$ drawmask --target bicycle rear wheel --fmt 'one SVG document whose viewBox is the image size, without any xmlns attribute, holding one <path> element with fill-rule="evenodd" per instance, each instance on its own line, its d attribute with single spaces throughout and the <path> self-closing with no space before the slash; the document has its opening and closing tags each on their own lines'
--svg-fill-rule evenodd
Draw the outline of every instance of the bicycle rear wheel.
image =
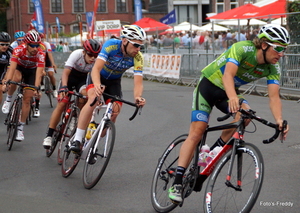
<svg viewBox="0 0 300 213">
<path fill-rule="evenodd" d="M 51 82 L 49 77 L 48 76 L 44 76 L 44 83 L 45 89 L 45 93 L 47 96 L 49 100 L 51 108 L 53 108 L 52 98 L 53 94 L 53 90 Z"/>
<path fill-rule="evenodd" d="M 165 213 L 163 212 L 168 212 L 172 210 L 178 206 L 178 204 L 173 203 L 168 196 L 168 190 L 172 185 L 174 181 L 178 162 L 180 148 L 182 144 L 186 139 L 187 135 L 186 134 L 180 136 L 173 141 L 167 148 L 159 159 L 158 165 L 157 166 L 152 180 L 151 191 L 151 200 L 153 208 L 158 212 Z"/>
<path fill-rule="evenodd" d="M 90 189 L 94 187 L 98 182 L 104 173 L 110 159 L 112 153 L 115 140 L 115 137 L 116 131 L 114 123 L 111 121 L 107 121 L 104 126 L 104 130 L 106 130 L 106 134 L 104 137 L 100 137 L 102 130 L 98 135 L 93 141 L 90 141 L 91 145 L 90 149 L 84 163 L 83 178 L 83 184 L 85 188 Z M 96 143 L 97 139 L 99 139 L 99 143 Z"/>
<path fill-rule="evenodd" d="M 7 117 L 7 125 L 8 137 L 7 142 L 8 150 L 10 151 L 11 149 L 17 134 L 17 129 L 19 121 L 19 116 L 21 108 L 21 100 L 19 101 L 15 100 L 13 103 L 13 104 L 10 109 L 9 113 Z"/>
<path fill-rule="evenodd" d="M 76 167 L 80 159 L 80 155 L 79 154 L 72 151 L 68 148 L 71 146 L 71 142 L 73 141 L 74 137 L 74 136 L 70 138 L 67 144 L 63 153 L 62 164 L 61 170 L 62 172 L 62 176 L 66 178 L 70 176 L 72 174 Z"/>
<path fill-rule="evenodd" d="M 79 109 L 75 108 L 77 109 L 72 109 L 70 114 L 67 119 L 65 115 L 64 114 L 63 121 L 64 122 L 66 123 L 61 125 L 64 126 L 64 130 L 61 130 L 63 133 L 60 138 L 58 146 L 58 150 L 57 161 L 59 165 L 62 164 L 64 152 L 68 139 L 69 139 L 75 134 L 78 120 L 79 113 Z M 62 126 L 61 128 L 63 128 Z"/>
<path fill-rule="evenodd" d="M 246 143 L 242 146 L 237 148 L 237 152 L 235 156 L 230 182 L 232 185 L 228 184 L 227 180 L 228 170 L 231 159 L 231 151 L 226 154 L 220 161 L 210 176 L 206 189 L 204 201 L 204 208 L 205 212 L 240 212 L 247 213 L 251 211 L 259 195 L 262 186 L 264 173 L 264 164 L 262 155 L 258 148 L 252 144 Z M 239 171 L 241 173 L 241 180 L 237 180 L 237 175 Z M 240 188 L 236 185 L 240 183 Z"/>
</svg>

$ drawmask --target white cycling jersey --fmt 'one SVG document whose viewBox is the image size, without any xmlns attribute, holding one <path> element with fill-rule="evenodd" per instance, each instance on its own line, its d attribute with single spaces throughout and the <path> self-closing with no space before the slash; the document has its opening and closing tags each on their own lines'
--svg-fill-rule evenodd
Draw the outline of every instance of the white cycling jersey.
<svg viewBox="0 0 300 213">
<path fill-rule="evenodd" d="M 78 71 L 83 73 L 87 73 L 91 71 L 94 64 L 95 63 L 90 64 L 86 63 L 85 59 L 84 58 L 84 53 L 83 49 L 76 49 L 78 50 L 74 50 L 70 55 L 65 65 L 65 68 L 72 69 L 74 69 Z"/>
</svg>

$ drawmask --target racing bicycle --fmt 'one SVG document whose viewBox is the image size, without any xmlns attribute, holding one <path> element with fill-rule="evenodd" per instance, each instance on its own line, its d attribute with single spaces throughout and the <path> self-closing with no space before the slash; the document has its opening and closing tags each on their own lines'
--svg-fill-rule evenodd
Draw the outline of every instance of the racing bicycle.
<svg viewBox="0 0 300 213">
<path fill-rule="evenodd" d="M 275 129 L 275 134 L 269 139 L 263 140 L 263 144 L 268 144 L 274 141 L 283 131 L 279 130 L 278 125 L 274 124 L 255 115 L 256 111 L 241 109 L 238 110 L 241 114 L 239 121 L 211 127 L 208 126 L 202 138 L 196 147 L 194 152 L 194 156 L 183 177 L 183 187 L 182 198 L 185 199 L 194 191 L 201 191 L 203 182 L 208 179 L 203 203 L 205 212 L 240 212 L 247 213 L 251 211 L 259 195 L 263 183 L 264 171 L 264 164 L 263 157 L 259 149 L 253 144 L 244 141 L 245 125 L 245 120 L 250 119 L 255 120 L 263 124 Z M 168 146 L 158 161 L 154 174 L 151 187 L 151 200 L 153 208 L 158 212 L 169 212 L 178 206 L 182 207 L 183 203 L 173 203 L 168 196 L 168 190 L 173 184 L 176 172 L 180 147 L 189 135 L 185 134 L 178 137 L 172 142 Z M 207 135 L 210 132 L 236 128 L 236 132 L 229 141 L 205 168 L 198 166 L 198 159 L 201 148 L 205 144 Z M 228 114 L 217 119 L 219 121 L 224 121 L 232 115 Z M 287 123 L 285 120 L 283 124 L 285 130 Z M 254 127 L 256 126 L 253 121 Z"/>
</svg>

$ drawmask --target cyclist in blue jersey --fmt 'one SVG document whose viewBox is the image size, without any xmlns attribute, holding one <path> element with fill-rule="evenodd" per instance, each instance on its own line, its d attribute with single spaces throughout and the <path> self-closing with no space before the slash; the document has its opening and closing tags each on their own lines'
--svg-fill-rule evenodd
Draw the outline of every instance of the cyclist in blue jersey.
<svg viewBox="0 0 300 213">
<path fill-rule="evenodd" d="M 202 74 L 199 82 L 193 93 L 193 100 L 191 118 L 191 123 L 188 137 L 182 145 L 180 150 L 178 164 L 175 179 L 172 186 L 169 190 L 169 198 L 175 203 L 182 203 L 182 179 L 186 169 L 192 158 L 196 146 L 200 140 L 207 126 L 211 111 L 214 105 L 220 110 L 225 113 L 231 112 L 236 114 L 233 122 L 238 121 L 240 114 L 237 112 L 239 108 L 239 99 L 242 98 L 238 90 L 240 86 L 264 77 L 268 78 L 267 79 L 269 99 L 270 99 L 269 106 L 276 122 L 281 130 L 283 121 L 282 116 L 282 107 L 279 92 L 280 69 L 278 62 L 283 55 L 290 41 L 289 34 L 287 30 L 279 25 L 268 24 L 262 27 L 257 38 L 252 41 L 241 41 L 234 44 L 209 65 L 202 70 Z M 222 132 L 221 136 L 210 149 L 212 150 L 217 146 L 224 146 L 234 133 L 235 129 L 229 129 Z M 241 107 L 248 110 L 250 107 L 247 101 L 244 101 Z M 285 140 L 289 127 L 287 127 L 282 136 Z M 200 190 L 201 186 L 199 186 L 193 190 Z"/>
<path fill-rule="evenodd" d="M 143 62 L 144 58 L 139 49 L 143 46 L 143 42 L 146 38 L 146 34 L 143 29 L 135 25 L 125 25 L 121 31 L 121 40 L 115 39 L 111 39 L 105 42 L 87 81 L 88 100 L 84 107 L 83 107 L 79 116 L 78 124 L 74 140 L 71 145 L 70 149 L 75 152 L 80 152 L 80 145 L 85 134 L 85 131 L 90 121 L 93 110 L 97 105 L 91 107 L 90 105 L 94 100 L 96 96 L 101 97 L 103 92 L 107 93 L 111 95 L 116 95 L 122 98 L 121 83 L 121 77 L 125 71 L 131 67 L 134 67 L 134 89 L 133 93 L 135 102 L 141 106 L 144 106 L 146 102 L 144 98 L 142 98 L 143 88 Z M 114 103 L 113 114 L 111 119 L 114 123 L 117 117 L 120 112 L 122 105 L 119 101 Z M 103 97 L 106 102 L 109 99 L 104 95 Z"/>
</svg>

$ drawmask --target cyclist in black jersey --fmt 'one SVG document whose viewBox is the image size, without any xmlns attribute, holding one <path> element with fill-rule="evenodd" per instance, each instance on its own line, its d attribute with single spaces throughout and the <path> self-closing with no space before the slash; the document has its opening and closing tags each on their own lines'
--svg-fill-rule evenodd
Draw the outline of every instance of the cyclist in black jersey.
<svg viewBox="0 0 300 213">
<path fill-rule="evenodd" d="M 173 185 L 169 190 L 169 197 L 174 203 L 182 203 L 182 179 L 186 169 L 189 164 L 196 146 L 200 140 L 207 127 L 209 116 L 214 105 L 220 110 L 225 113 L 231 112 L 236 114 L 233 122 L 238 121 L 240 114 L 237 112 L 240 106 L 239 101 L 240 97 L 238 89 L 240 86 L 256 80 L 263 77 L 267 77 L 268 91 L 270 101 L 269 105 L 274 118 L 281 130 L 283 122 L 282 113 L 282 107 L 279 92 L 280 69 L 277 61 L 283 56 L 286 49 L 290 42 L 289 34 L 287 30 L 279 25 L 268 24 L 262 27 L 257 38 L 252 41 L 241 41 L 234 44 L 209 65 L 204 68 L 198 84 L 194 91 L 193 95 L 192 118 L 188 137 L 182 145 L 179 156 L 178 165 L 175 178 Z M 229 129 L 222 132 L 221 136 L 210 149 L 212 150 L 217 146 L 224 146 L 233 134 L 236 129 Z M 241 107 L 245 109 L 250 109 L 248 103 L 245 99 Z M 284 140 L 289 129 L 288 125 L 283 135 Z"/>
<path fill-rule="evenodd" d="M 12 56 L 12 47 L 10 46 L 10 42 L 11 38 L 9 34 L 5 32 L 0 32 L 0 105 L 2 102 L 2 79 L 4 79 L 7 69 L 9 69 L 11 54 Z"/>
</svg>

